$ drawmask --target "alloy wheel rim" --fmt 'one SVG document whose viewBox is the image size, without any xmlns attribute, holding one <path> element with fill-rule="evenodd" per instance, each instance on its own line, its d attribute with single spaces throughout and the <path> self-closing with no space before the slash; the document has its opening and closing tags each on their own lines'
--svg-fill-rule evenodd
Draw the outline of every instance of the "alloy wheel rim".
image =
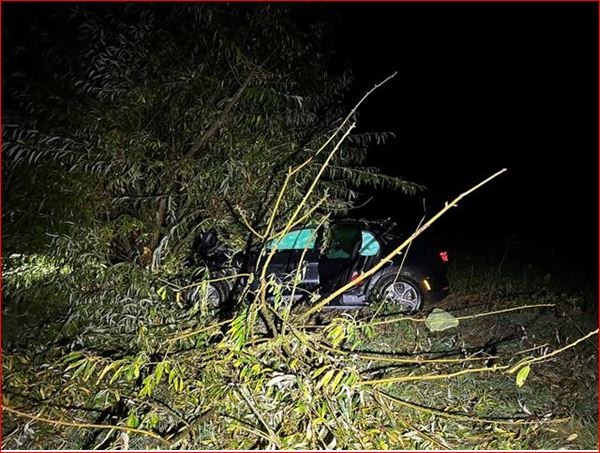
<svg viewBox="0 0 600 453">
<path fill-rule="evenodd" d="M 387 287 L 384 294 L 385 299 L 395 304 L 404 311 L 413 311 L 418 309 L 419 301 L 418 290 L 412 285 L 404 281 L 399 281 Z"/>
</svg>

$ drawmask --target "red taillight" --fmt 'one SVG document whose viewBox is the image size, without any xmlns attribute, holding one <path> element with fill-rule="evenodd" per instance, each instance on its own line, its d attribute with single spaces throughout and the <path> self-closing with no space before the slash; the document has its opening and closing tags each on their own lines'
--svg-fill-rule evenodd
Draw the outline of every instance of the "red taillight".
<svg viewBox="0 0 600 453">
<path fill-rule="evenodd" d="M 439 251 L 439 256 L 442 261 L 446 263 L 449 261 L 448 252 L 446 251 L 441 251 L 440 253 Z"/>
<path fill-rule="evenodd" d="M 355 271 L 354 271 L 351 276 L 350 281 L 353 281 L 359 278 L 362 274 L 362 273 Z M 363 284 L 364 282 L 365 281 L 361 281 L 357 283 L 357 286 L 359 286 Z"/>
</svg>

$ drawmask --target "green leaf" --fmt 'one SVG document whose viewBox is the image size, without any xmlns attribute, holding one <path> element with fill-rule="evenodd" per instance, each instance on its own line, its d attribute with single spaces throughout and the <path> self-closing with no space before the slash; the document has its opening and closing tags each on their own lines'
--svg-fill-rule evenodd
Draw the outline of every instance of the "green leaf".
<svg viewBox="0 0 600 453">
<path fill-rule="evenodd" d="M 154 388 L 156 385 L 154 375 L 150 375 L 143 379 L 143 386 L 140 390 L 138 394 L 142 397 L 151 396 Z"/>
<path fill-rule="evenodd" d="M 158 424 L 160 420 L 160 418 L 158 414 L 154 412 L 153 412 L 146 417 L 147 423 L 149 428 L 155 428 Z"/>
<path fill-rule="evenodd" d="M 177 371 L 174 369 L 172 369 L 169 373 L 168 380 L 168 382 L 170 385 L 177 376 Z"/>
<path fill-rule="evenodd" d="M 86 381 L 91 377 L 96 368 L 96 363 L 92 361 L 89 361 L 86 368 L 84 373 L 83 374 L 83 380 Z"/>
<path fill-rule="evenodd" d="M 521 388 L 524 384 L 531 370 L 530 365 L 525 365 L 527 366 L 522 367 L 517 374 L 516 379 L 516 385 Z"/>
<path fill-rule="evenodd" d="M 155 375 L 156 382 L 157 384 L 161 381 L 163 374 L 165 370 L 165 362 L 163 361 L 157 365 L 154 375 Z"/>
<path fill-rule="evenodd" d="M 99 383 L 102 379 L 108 372 L 116 367 L 120 364 L 122 363 L 121 359 L 116 361 L 112 362 L 105 367 L 100 374 L 98 378 L 97 383 Z"/>
<path fill-rule="evenodd" d="M 65 370 L 66 371 L 68 371 L 72 369 L 81 366 L 85 361 L 86 363 L 87 359 L 86 357 L 83 358 L 70 364 Z"/>
<path fill-rule="evenodd" d="M 337 324 L 339 325 L 336 325 L 328 332 L 327 337 L 334 347 L 339 345 L 343 340 L 345 336 L 344 326 Z"/>
<path fill-rule="evenodd" d="M 122 372 L 125 368 L 125 364 L 122 364 L 115 372 L 111 379 L 110 378 L 109 384 L 111 384 L 116 381 Z"/>
<path fill-rule="evenodd" d="M 459 320 L 449 313 L 445 311 L 438 308 L 435 308 L 429 315 L 426 320 L 425 323 L 428 329 L 433 332 L 438 331 L 443 331 L 448 329 L 457 327 L 459 323 Z"/>
<path fill-rule="evenodd" d="M 335 370 L 334 369 L 330 369 L 323 377 L 317 385 L 317 388 L 321 387 L 325 388 L 331 380 L 335 372 Z"/>
<path fill-rule="evenodd" d="M 80 352 L 78 351 L 74 351 L 70 353 L 63 359 L 64 364 L 77 359 L 82 357 L 84 355 Z"/>
<path fill-rule="evenodd" d="M 335 377 L 332 381 L 330 387 L 331 391 L 334 392 L 335 392 L 340 382 L 344 376 L 345 374 L 343 370 L 339 370 Z"/>
<path fill-rule="evenodd" d="M 139 420 L 136 413 L 132 411 L 129 414 L 126 421 L 126 426 L 132 428 L 137 428 L 139 425 Z"/>
</svg>

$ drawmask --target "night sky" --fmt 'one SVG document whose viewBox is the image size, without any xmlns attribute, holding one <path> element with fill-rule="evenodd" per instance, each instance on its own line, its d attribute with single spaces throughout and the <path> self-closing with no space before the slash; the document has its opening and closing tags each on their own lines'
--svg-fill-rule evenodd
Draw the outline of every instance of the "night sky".
<svg viewBox="0 0 600 453">
<path fill-rule="evenodd" d="M 509 172 L 466 200 L 431 229 L 449 241 L 492 240 L 502 243 L 510 238 L 530 244 L 549 255 L 591 269 L 595 267 L 597 254 L 598 56 L 597 4 L 416 4 L 396 4 L 345 4 L 336 7 L 341 33 L 337 36 L 340 60 L 348 60 L 356 76 L 355 98 L 395 70 L 399 76 L 371 97 L 361 110 L 360 125 L 363 129 L 395 131 L 397 140 L 372 152 L 372 162 L 387 173 L 400 175 L 428 186 L 424 196 L 432 212 L 459 193 L 505 166 Z M 391 216 L 411 226 L 420 219 L 421 196 L 407 202 L 403 197 L 377 191 L 373 202 L 359 213 L 366 216 Z"/>
</svg>

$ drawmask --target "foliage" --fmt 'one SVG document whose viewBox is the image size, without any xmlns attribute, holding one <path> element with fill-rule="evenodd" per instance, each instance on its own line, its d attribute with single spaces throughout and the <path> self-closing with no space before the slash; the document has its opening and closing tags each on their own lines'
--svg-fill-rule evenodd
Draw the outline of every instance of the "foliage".
<svg viewBox="0 0 600 453">
<path fill-rule="evenodd" d="M 504 373 L 502 366 L 522 363 L 523 358 L 543 357 L 554 347 L 576 338 L 565 322 L 564 311 L 569 307 L 557 297 L 551 310 L 533 309 L 482 317 L 478 292 L 456 296 L 445 308 L 461 319 L 461 328 L 452 332 L 429 332 L 424 326 L 427 317 L 399 317 L 393 313 L 374 319 L 369 311 L 350 314 L 325 314 L 322 319 L 299 327 L 286 300 L 276 296 L 273 308 L 284 326 L 275 339 L 260 325 L 258 305 L 250 304 L 232 319 L 219 322 L 208 314 L 198 314 L 194 326 L 165 325 L 158 320 L 141 320 L 129 352 L 102 351 L 93 340 L 65 355 L 55 352 L 41 359 L 32 354 L 7 354 L 4 364 L 6 383 L 4 404 L 10 407 L 29 407 L 34 401 L 41 417 L 78 423 L 99 422 L 103 413 L 111 412 L 100 424 L 143 430 L 128 433 L 131 448 L 337 448 L 356 449 L 521 448 L 592 447 L 596 439 L 591 432 L 593 412 L 572 406 L 590 400 L 595 390 L 594 348 L 584 343 L 576 352 L 560 355 L 554 363 L 523 365 L 534 370 L 520 387 L 515 381 L 521 373 Z M 44 446 L 48 448 L 117 447 L 124 441 L 108 429 L 97 430 L 30 422 L 27 429 L 9 416 L 6 445 Z M 487 309 L 504 309 L 516 304 L 498 294 Z M 176 288 L 168 287 L 162 313 L 178 300 Z M 538 301 L 533 290 L 529 300 L 518 300 L 526 307 Z M 573 396 L 555 395 L 557 384 Z M 486 344 L 493 340 L 498 350 L 490 354 Z M 567 377 L 566 369 L 578 370 Z M 460 371 L 467 374 L 444 377 Z M 159 435 L 167 444 L 149 435 Z M 88 334 L 101 335 L 101 329 Z"/>
<path fill-rule="evenodd" d="M 180 264 L 195 231 L 213 226 L 228 233 L 233 248 L 275 237 L 307 218 L 326 223 L 328 214 L 349 209 L 361 184 L 384 184 L 410 192 L 418 187 L 363 167 L 369 135 L 351 136 L 353 115 L 346 117 L 341 97 L 351 80 L 347 74 L 331 76 L 317 45 L 321 27 L 291 13 L 288 8 L 265 5 L 228 9 L 213 5 L 158 5 L 143 9 L 134 6 L 76 8 L 63 25 L 70 39 L 45 47 L 53 56 L 39 72 L 56 76 L 41 84 L 38 74 L 15 88 L 8 103 L 10 123 L 4 130 L 7 175 L 23 187 L 18 194 L 4 188 L 10 208 L 6 210 L 9 258 L 3 264 L 5 305 L 3 363 L 3 448 L 186 448 L 235 449 L 259 448 L 348 449 L 425 448 L 455 446 L 484 427 L 508 445 L 521 428 L 529 433 L 556 420 L 543 414 L 517 413 L 489 398 L 485 404 L 466 407 L 451 397 L 449 406 L 412 402 L 437 383 L 488 374 L 516 389 L 512 368 L 536 365 L 523 389 L 539 378 L 539 361 L 552 352 L 517 348 L 490 367 L 480 344 L 458 347 L 459 337 L 436 333 L 423 337 L 423 317 L 374 319 L 367 313 L 305 317 L 283 297 L 284 287 L 264 272 L 257 276 L 258 289 L 241 286 L 233 315 L 224 319 L 208 307 L 208 283 L 215 278 L 199 267 L 194 283 L 201 297 L 188 301 L 189 278 Z M 52 32 L 37 24 L 39 42 L 53 44 Z M 40 225 L 24 228 L 36 209 L 46 215 Z M 460 422 L 449 435 L 444 432 L 447 419 Z M 39 239 L 28 251 L 23 242 L 28 235 Z M 40 187 L 51 180 L 57 184 L 45 195 Z M 263 271 L 271 257 L 265 252 L 260 256 Z M 29 193 L 42 199 L 27 206 Z"/>
<path fill-rule="evenodd" d="M 288 168 L 308 158 L 345 113 L 344 96 L 352 80 L 348 71 L 335 75 L 327 70 L 327 57 L 318 46 L 323 24 L 298 19 L 298 11 L 269 5 L 229 8 L 212 5 L 158 5 L 144 9 L 134 6 L 74 9 L 66 19 L 64 6 L 51 11 L 50 17 L 61 25 L 44 26 L 45 14 L 33 25 L 38 36 L 28 37 L 31 50 L 57 56 L 58 62 L 29 54 L 27 60 L 42 63 L 35 73 L 12 75 L 3 133 L 8 185 L 17 180 L 25 186 L 16 191 L 5 190 L 8 241 L 23 244 L 18 225 L 30 218 L 29 195 L 40 197 L 39 204 L 51 203 L 50 221 L 63 225 L 46 224 L 43 233 L 64 231 L 64 219 L 105 230 L 116 258 L 158 268 L 174 254 L 179 257 L 199 228 L 216 227 L 239 246 L 244 245 L 248 231 L 241 218 L 244 214 L 256 227 L 267 215 Z M 335 157 L 310 201 L 324 199 L 320 212 L 345 212 L 352 204 L 361 185 L 376 185 L 413 193 L 420 187 L 398 178 L 378 174 L 377 169 L 363 166 L 368 144 L 390 139 L 390 133 L 355 134 Z M 284 210 L 294 206 L 320 167 L 320 157 L 295 176 L 283 202 Z M 43 191 L 26 180 L 53 181 L 53 191 Z M 64 27 L 69 43 L 52 37 L 51 32 Z M 55 212 L 59 205 L 69 209 L 67 213 Z"/>
</svg>

